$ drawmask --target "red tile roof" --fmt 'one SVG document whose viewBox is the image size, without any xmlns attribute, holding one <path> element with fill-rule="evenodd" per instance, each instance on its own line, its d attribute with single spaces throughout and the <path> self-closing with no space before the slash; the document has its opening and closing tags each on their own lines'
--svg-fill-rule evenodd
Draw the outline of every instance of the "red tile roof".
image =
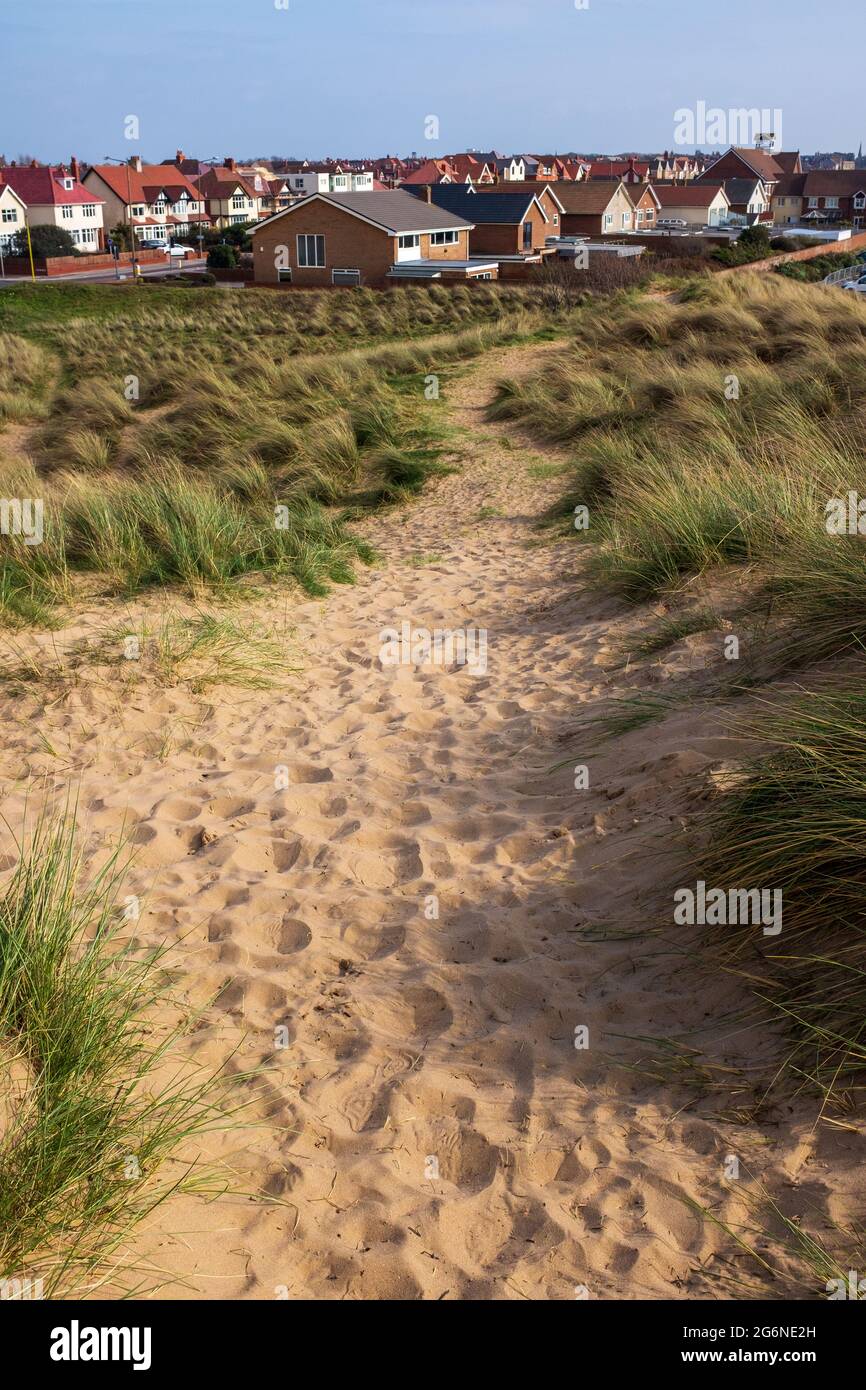
<svg viewBox="0 0 866 1390">
<path fill-rule="evenodd" d="M 699 183 L 691 182 L 687 183 L 665 184 L 653 182 L 651 186 L 663 208 L 673 206 L 685 206 L 708 207 L 723 188 L 723 184 L 706 181 Z"/>
<path fill-rule="evenodd" d="M 176 199 L 184 189 L 192 200 L 199 201 L 200 195 L 194 183 L 173 164 L 143 165 L 140 173 L 130 165 L 96 164 L 88 166 L 84 177 L 93 169 L 118 198 L 126 204 L 131 191 L 132 203 L 149 203 L 161 190 L 170 191 Z"/>
<path fill-rule="evenodd" d="M 6 166 L 0 169 L 0 182 L 8 184 L 27 206 L 40 206 L 66 204 L 84 204 L 101 203 L 105 201 L 88 190 L 76 179 L 71 190 L 64 188 L 62 180 L 73 176 L 64 169 L 51 166 L 27 168 Z"/>
</svg>

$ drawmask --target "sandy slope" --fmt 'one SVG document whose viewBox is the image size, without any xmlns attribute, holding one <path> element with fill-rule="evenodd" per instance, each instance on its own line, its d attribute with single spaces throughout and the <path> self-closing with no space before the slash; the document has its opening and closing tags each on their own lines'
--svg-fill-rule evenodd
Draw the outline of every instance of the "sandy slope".
<svg viewBox="0 0 866 1390">
<path fill-rule="evenodd" d="M 127 822 L 139 851 L 129 891 L 150 893 L 142 936 L 178 939 L 185 997 L 206 1009 L 190 1050 L 199 1062 L 268 1067 L 259 1127 L 211 1146 L 230 1160 L 242 1189 L 280 1199 L 274 1204 L 233 1196 L 208 1206 L 186 1198 L 162 1210 L 138 1249 L 183 1284 L 180 1296 L 222 1298 L 573 1298 L 583 1284 L 593 1298 L 715 1296 L 724 1238 L 685 1199 L 736 1215 L 737 1185 L 724 1181 L 724 1157 L 732 1152 L 773 1187 L 835 1214 L 854 1136 L 812 1128 L 813 1112 L 768 1114 L 761 1129 L 721 1124 L 719 1097 L 654 1078 L 646 1036 L 704 1035 L 745 1001 L 735 982 L 708 984 L 697 961 L 642 929 L 670 906 L 679 842 L 731 746 L 706 713 L 687 708 L 610 743 L 572 738 L 577 719 L 613 696 L 668 683 L 713 659 L 712 638 L 690 638 L 661 663 L 630 674 L 611 670 L 610 649 L 636 616 L 582 588 L 580 548 L 569 540 L 539 541 L 533 522 L 562 485 L 529 475 L 533 446 L 482 420 L 497 375 L 529 370 L 552 346 L 493 353 L 447 388 L 466 452 L 462 467 L 415 504 L 368 525 L 385 556 L 352 587 L 290 610 L 298 675 L 270 693 L 131 691 L 81 684 L 63 699 L 4 697 L 6 813 L 15 824 L 28 774 L 46 772 L 79 784 L 94 853 Z M 489 670 L 381 668 L 379 631 L 408 619 L 414 626 L 487 628 Z M 718 1055 L 757 1068 L 778 1046 L 769 1031 L 732 1025 Z M 73 632 L 87 632 L 105 621 L 106 607 L 95 605 Z M 589 766 L 590 788 L 574 790 L 574 763 Z M 285 604 L 271 602 L 258 611 L 282 626 Z M 289 768 L 289 788 L 274 790 L 278 766 Z M 589 1048 L 574 1048 L 577 1027 L 589 1027 Z M 287 1027 L 289 1047 L 274 1050 L 276 1027 Z M 439 919 L 424 915 L 435 893 Z"/>
</svg>

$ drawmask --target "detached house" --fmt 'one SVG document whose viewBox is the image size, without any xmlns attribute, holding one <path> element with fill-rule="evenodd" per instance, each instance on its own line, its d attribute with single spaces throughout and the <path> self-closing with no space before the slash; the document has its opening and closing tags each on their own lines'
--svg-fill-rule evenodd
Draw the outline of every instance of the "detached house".
<svg viewBox="0 0 866 1390">
<path fill-rule="evenodd" d="M 556 191 L 557 184 L 543 181 L 539 182 L 525 181 L 521 183 L 509 183 L 507 188 L 502 185 L 476 185 L 477 192 L 486 196 L 491 193 L 514 193 L 518 192 L 534 196 L 538 202 L 548 221 L 547 237 L 560 235 L 562 215 L 564 211 L 564 207 Z"/>
<path fill-rule="evenodd" d="M 689 228 L 698 230 L 706 226 L 713 227 L 728 219 L 730 205 L 722 183 L 702 180 L 672 185 L 654 184 L 653 189 L 660 203 L 660 220 L 680 220 L 686 222 Z"/>
<path fill-rule="evenodd" d="M 139 156 L 134 156 L 127 165 L 101 164 L 89 166 L 83 177 L 83 184 L 92 196 L 97 195 L 105 202 L 105 225 L 109 230 L 121 223 L 130 225 L 138 241 L 150 239 L 167 240 L 173 237 L 189 237 L 208 221 L 199 193 L 194 183 L 173 165 L 144 165 Z"/>
<path fill-rule="evenodd" d="M 555 185 L 555 192 L 563 207 L 561 219 L 561 234 L 593 236 L 620 234 L 634 230 L 635 209 L 624 184 L 591 179 L 578 182 L 560 182 Z"/>
<path fill-rule="evenodd" d="M 760 179 L 771 203 L 776 185 L 784 175 L 799 173 L 802 168 L 798 151 L 770 151 L 764 148 L 730 147 L 724 154 L 709 163 L 704 172 L 704 177 L 714 182 L 722 182 L 728 179 L 750 177 Z"/>
<path fill-rule="evenodd" d="M 252 234 L 255 283 L 266 285 L 386 287 L 401 280 L 462 280 L 496 277 L 497 263 L 469 260 L 469 237 L 474 225 L 470 220 L 402 190 L 352 193 L 316 193 L 297 202 L 260 225 Z"/>
<path fill-rule="evenodd" d="M 14 164 L 0 168 L 0 182 L 11 189 L 25 209 L 26 224 L 32 228 L 45 225 L 59 227 L 68 231 L 78 250 L 96 252 L 104 247 L 104 198 L 84 185 L 79 176 L 80 172 L 77 160 L 73 158 L 68 166 L 30 166 L 25 169 Z M 13 210 L 7 198 L 3 211 L 9 214 L 0 221 L 0 232 L 22 230 L 12 215 Z"/>
<path fill-rule="evenodd" d="M 430 202 L 474 224 L 469 240 L 470 256 L 532 256 L 545 249 L 547 236 L 556 234 L 556 228 L 532 186 L 499 185 L 479 191 L 462 185 L 439 184 L 423 191 Z"/>
</svg>

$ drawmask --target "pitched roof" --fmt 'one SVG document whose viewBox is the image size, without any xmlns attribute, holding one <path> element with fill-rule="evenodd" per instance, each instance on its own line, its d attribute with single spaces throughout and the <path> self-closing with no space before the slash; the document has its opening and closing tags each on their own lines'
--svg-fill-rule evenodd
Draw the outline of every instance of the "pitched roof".
<svg viewBox="0 0 866 1390">
<path fill-rule="evenodd" d="M 777 151 L 772 155 L 775 161 L 785 174 L 794 174 L 801 172 L 799 151 Z"/>
<path fill-rule="evenodd" d="M 90 165 L 85 172 L 85 179 L 90 172 L 95 171 L 103 181 L 122 202 L 126 203 L 131 191 L 132 203 L 148 202 L 152 200 L 147 190 L 158 192 L 162 189 L 169 190 L 185 190 L 190 198 L 199 201 L 200 195 L 194 183 L 173 164 L 164 163 L 155 165 L 143 165 L 140 173 L 132 165 L 98 164 Z"/>
<path fill-rule="evenodd" d="M 475 224 L 519 224 L 523 221 L 536 197 L 536 192 L 523 189 L 515 190 L 513 185 L 506 183 L 496 186 L 496 191 L 475 192 L 462 184 L 435 185 L 431 189 L 431 198 L 433 203 L 465 218 Z"/>
<path fill-rule="evenodd" d="M 724 179 L 723 184 L 724 190 L 730 202 L 747 202 L 755 191 L 756 187 L 760 187 L 762 191 L 766 192 L 762 182 L 759 178 L 748 176 L 750 177 Z"/>
<path fill-rule="evenodd" d="M 222 198 L 228 195 L 234 188 L 239 187 L 252 199 L 267 195 L 267 189 L 264 185 L 264 180 L 260 180 L 263 186 L 257 189 L 254 185 L 253 177 L 222 166 L 214 166 L 197 181 L 200 193 L 207 197 Z"/>
<path fill-rule="evenodd" d="M 542 202 L 545 194 L 552 196 L 561 211 L 565 210 L 561 199 L 557 191 L 560 181 L 553 180 L 545 181 L 509 181 L 493 184 L 477 184 L 477 191 L 486 197 L 492 194 L 514 193 L 518 191 L 533 194 Z"/>
<path fill-rule="evenodd" d="M 72 189 L 64 188 L 62 180 L 74 177 L 67 170 L 53 166 L 29 167 L 25 168 L 6 166 L 0 169 L 0 182 L 7 183 L 27 206 L 38 206 L 68 204 L 84 204 L 101 203 L 105 201 L 85 188 L 79 180 L 74 179 Z"/>
<path fill-rule="evenodd" d="M 820 170 L 807 173 L 804 177 L 804 185 L 802 191 L 804 196 L 836 196 L 847 197 L 862 191 L 866 192 L 866 170 Z"/>
<path fill-rule="evenodd" d="M 458 177 L 457 171 L 449 161 L 444 159 L 436 159 L 427 161 L 401 181 L 405 184 L 415 185 L 438 184 L 444 179 L 454 179 Z"/>
<path fill-rule="evenodd" d="M 776 184 L 774 190 L 774 197 L 795 196 L 802 196 L 807 176 L 804 172 L 799 174 L 783 175 Z"/>
<path fill-rule="evenodd" d="M 747 166 L 751 170 L 765 182 L 774 183 L 785 171 L 771 152 L 760 148 L 738 147 L 731 146 L 719 159 L 723 159 L 729 154 L 733 154 L 740 158 Z M 707 167 L 704 173 L 711 174 L 718 160 L 714 160 Z"/>
<path fill-rule="evenodd" d="M 613 200 L 620 188 L 626 188 L 622 184 L 603 180 L 578 182 L 558 181 L 547 187 L 553 187 L 564 208 L 565 214 L 592 214 L 604 212 Z"/>
<path fill-rule="evenodd" d="M 667 184 L 653 183 L 652 187 L 661 204 L 662 208 L 676 206 L 708 207 L 724 189 L 721 182 L 704 181 L 699 183 L 694 181 L 687 183 Z"/>
<path fill-rule="evenodd" d="M 473 223 L 435 204 L 428 204 L 421 198 L 403 190 L 389 190 L 382 192 L 376 190 L 347 193 L 314 193 L 268 219 L 269 223 L 288 216 L 317 200 L 323 201 L 342 209 L 393 234 L 469 228 Z"/>
</svg>

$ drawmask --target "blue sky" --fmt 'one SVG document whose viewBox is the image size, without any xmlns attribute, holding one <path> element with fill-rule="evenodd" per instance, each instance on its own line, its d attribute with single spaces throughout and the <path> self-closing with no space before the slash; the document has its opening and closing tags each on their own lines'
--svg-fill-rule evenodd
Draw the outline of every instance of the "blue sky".
<svg viewBox="0 0 866 1390">
<path fill-rule="evenodd" d="M 179 147 L 200 158 L 278 154 L 359 156 L 417 151 L 428 156 L 470 146 L 541 152 L 572 149 L 582 152 L 672 148 L 677 110 L 704 101 L 708 107 L 780 109 L 786 148 L 855 148 L 866 135 L 866 111 L 862 97 L 862 43 L 839 40 L 844 27 L 860 22 L 863 7 L 852 0 L 786 0 L 781 6 L 745 0 L 592 0 L 581 10 L 573 0 L 73 0 L 41 0 L 38 5 L 3 6 L 4 81 L 0 86 L 0 150 L 10 160 L 25 152 L 43 160 L 138 153 L 152 160 L 167 158 Z M 139 118 L 140 142 L 124 139 L 124 118 Z M 438 116 L 440 140 L 425 138 L 425 117 Z"/>
</svg>

